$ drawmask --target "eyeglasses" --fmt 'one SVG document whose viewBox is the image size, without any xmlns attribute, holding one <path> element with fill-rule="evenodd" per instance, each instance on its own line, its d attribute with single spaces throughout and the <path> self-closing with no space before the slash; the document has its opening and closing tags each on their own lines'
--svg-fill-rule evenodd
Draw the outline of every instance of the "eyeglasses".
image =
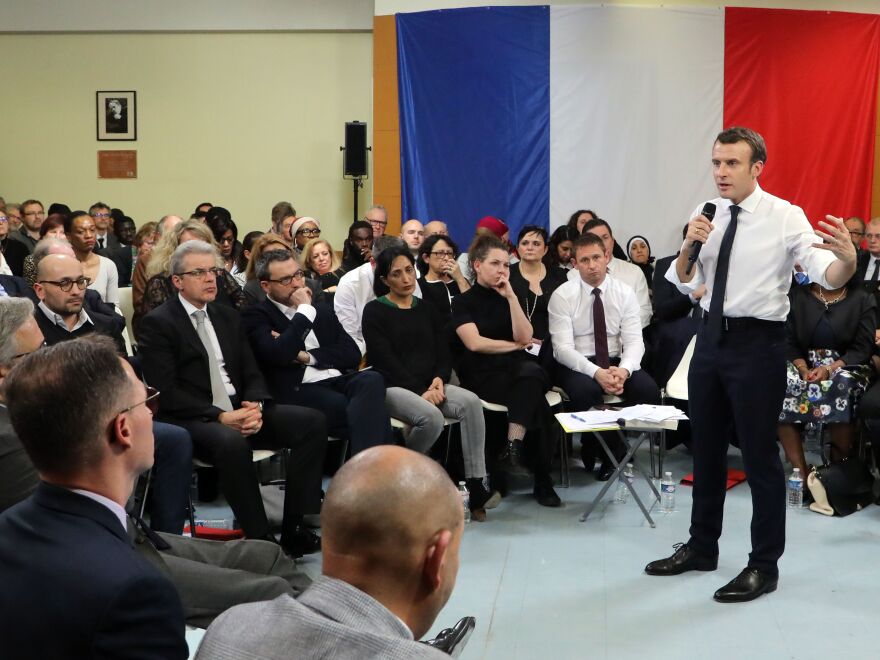
<svg viewBox="0 0 880 660">
<path fill-rule="evenodd" d="M 40 216 L 44 216 L 44 211 L 31 211 L 29 212 L 24 212 L 23 215 L 26 216 L 36 216 L 34 217 Z"/>
<path fill-rule="evenodd" d="M 218 240 L 219 244 L 225 244 L 229 243 L 230 244 L 234 243 L 235 239 L 234 237 L 222 237 L 222 238 Z"/>
<path fill-rule="evenodd" d="M 852 236 L 860 237 L 866 235 L 864 234 L 866 233 L 857 231 L 849 230 L 848 233 Z"/>
<path fill-rule="evenodd" d="M 120 411 L 117 415 L 123 414 L 129 412 L 138 406 L 144 404 L 153 415 L 157 414 L 159 409 L 159 398 L 160 392 L 156 389 L 146 385 L 147 398 Z"/>
<path fill-rule="evenodd" d="M 217 278 L 221 277 L 224 271 L 222 268 L 213 268 L 209 269 L 196 269 L 189 271 L 174 274 L 179 277 L 186 276 L 191 276 L 198 280 L 204 281 L 207 278 L 209 274 Z"/>
<path fill-rule="evenodd" d="M 294 274 L 277 279 L 266 278 L 264 281 L 278 283 L 284 286 L 289 286 L 293 280 L 301 281 L 304 277 L 304 272 L 301 270 L 297 270 Z"/>
<path fill-rule="evenodd" d="M 94 218 L 108 218 L 110 217 L 110 213 L 109 213 L 103 212 L 105 213 L 95 213 L 90 215 Z"/>
<path fill-rule="evenodd" d="M 41 284 L 51 284 L 58 287 L 62 292 L 70 292 L 75 284 L 79 290 L 84 290 L 91 284 L 92 280 L 89 278 L 84 276 L 75 279 L 65 278 L 59 281 L 37 281 Z"/>
<path fill-rule="evenodd" d="M 869 240 L 876 239 L 880 239 L 880 233 L 874 234 L 876 233 L 867 233 L 863 235 L 865 236 L 864 237 Z"/>
<path fill-rule="evenodd" d="M 430 252 L 430 256 L 440 256 L 445 258 L 449 258 L 454 256 L 454 252 L 450 250 L 442 250 L 438 251 L 434 251 Z"/>
<path fill-rule="evenodd" d="M 378 220 L 374 220 L 364 219 L 372 225 L 377 226 L 383 226 L 381 227 L 387 226 L 388 222 L 386 221 Z"/>
<path fill-rule="evenodd" d="M 309 228 L 305 229 L 299 229 L 296 233 L 297 235 L 301 234 L 305 236 L 318 236 L 321 234 L 321 230 L 318 228 Z"/>
</svg>

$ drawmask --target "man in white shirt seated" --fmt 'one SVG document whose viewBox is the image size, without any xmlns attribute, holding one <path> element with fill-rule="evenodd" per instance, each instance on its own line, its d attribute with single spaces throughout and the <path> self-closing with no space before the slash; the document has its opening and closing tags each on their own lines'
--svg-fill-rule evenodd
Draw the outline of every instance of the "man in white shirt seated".
<svg viewBox="0 0 880 660">
<path fill-rule="evenodd" d="M 586 232 L 575 240 L 573 247 L 577 280 L 570 280 L 556 289 L 548 305 L 550 330 L 554 356 L 558 364 L 556 381 L 570 397 L 572 410 L 583 411 L 600 404 L 604 394 L 621 396 L 627 405 L 643 403 L 660 404 L 660 393 L 653 379 L 639 367 L 644 351 L 638 303 L 633 289 L 607 273 L 608 251 L 602 239 L 591 232 Z M 612 470 L 608 462 L 604 459 L 600 477 L 609 477 Z M 615 436 L 615 453 L 622 454 L 619 442 Z M 592 467 L 585 457 L 585 466 L 589 471 Z"/>
<path fill-rule="evenodd" d="M 640 327 L 645 328 L 650 324 L 653 313 L 652 305 L 646 279 L 640 268 L 628 262 L 613 257 L 614 239 L 610 226 L 604 219 L 595 218 L 586 222 L 583 229 L 584 234 L 589 233 L 594 234 L 602 240 L 606 252 L 607 262 L 607 272 L 617 280 L 629 286 L 634 290 L 639 308 Z M 578 277 L 577 269 L 573 269 L 568 272 L 568 279 L 577 281 Z"/>
</svg>

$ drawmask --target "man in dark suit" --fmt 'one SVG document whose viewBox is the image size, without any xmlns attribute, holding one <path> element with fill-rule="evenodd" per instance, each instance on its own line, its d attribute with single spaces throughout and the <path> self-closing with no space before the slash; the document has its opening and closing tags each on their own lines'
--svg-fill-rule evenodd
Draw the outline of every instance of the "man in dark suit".
<svg viewBox="0 0 880 660">
<path fill-rule="evenodd" d="M 28 250 L 22 243 L 10 239 L 10 229 L 9 218 L 6 212 L 0 206 L 0 253 L 2 253 L 0 260 L 5 261 L 13 275 L 20 276 L 23 274 L 23 264 L 25 257 L 29 254 Z"/>
<path fill-rule="evenodd" d="M 180 294 L 166 301 L 143 319 L 139 353 L 147 382 L 164 393 L 158 414 L 161 420 L 186 428 L 192 437 L 196 456 L 216 467 L 221 489 L 248 538 L 272 539 L 251 454 L 253 448 L 289 448 L 281 544 L 290 554 L 299 555 L 317 551 L 321 541 L 301 524 L 303 515 L 320 511 L 321 476 L 327 436 L 325 416 L 315 410 L 273 403 L 243 332 L 237 310 L 212 304 L 217 294 L 217 273 L 222 271 L 217 250 L 203 241 L 186 241 L 175 250 L 171 260 L 172 282 Z"/>
<path fill-rule="evenodd" d="M 97 254 L 110 258 L 113 252 L 117 250 L 120 246 L 119 239 L 113 234 L 111 223 L 111 210 L 107 205 L 102 202 L 97 202 L 89 208 L 89 213 L 95 225 L 96 233 L 96 241 L 93 251 Z"/>
<path fill-rule="evenodd" d="M 119 247 L 105 255 L 113 260 L 117 267 L 119 287 L 127 287 L 131 285 L 134 259 L 137 249 L 133 244 L 136 234 L 136 226 L 133 219 L 123 215 L 114 221 L 113 228 L 113 233 L 119 242 Z"/>
<path fill-rule="evenodd" d="M 390 420 L 385 405 L 385 384 L 381 375 L 372 370 L 357 372 L 361 355 L 356 343 L 345 331 L 330 307 L 323 303 L 312 304 L 312 291 L 306 286 L 302 270 L 289 251 L 279 250 L 265 253 L 256 265 L 256 276 L 267 296 L 262 302 L 243 310 L 242 321 L 255 355 L 268 379 L 273 396 L 277 401 L 318 409 L 327 416 L 330 435 L 350 438 L 352 454 L 371 446 L 392 443 Z"/>
<path fill-rule="evenodd" d="M 20 659 L 115 657 L 124 658 L 187 659 L 182 604 L 171 582 L 135 553 L 126 530 L 125 506 L 138 475 L 153 464 L 152 411 L 156 396 L 149 396 L 129 365 L 118 356 L 109 338 L 91 337 L 58 344 L 24 357 L 3 384 L 12 424 L 42 480 L 32 496 L 0 515 L 0 630 L 4 653 Z"/>
</svg>

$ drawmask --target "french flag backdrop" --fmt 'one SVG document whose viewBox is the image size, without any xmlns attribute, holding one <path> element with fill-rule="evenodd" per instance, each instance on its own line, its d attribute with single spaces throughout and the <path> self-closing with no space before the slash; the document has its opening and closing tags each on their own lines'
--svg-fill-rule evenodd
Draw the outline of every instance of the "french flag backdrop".
<svg viewBox="0 0 880 660">
<path fill-rule="evenodd" d="M 478 218 L 488 214 L 504 218 L 511 227 L 511 240 L 525 223 L 559 227 L 577 209 L 593 209 L 610 223 L 620 244 L 636 233 L 648 237 L 655 257 L 673 253 L 680 243 L 680 231 L 694 207 L 715 195 L 709 158 L 714 137 L 724 126 L 746 125 L 764 134 L 769 153 L 761 184 L 766 190 L 802 206 L 814 224 L 826 214 L 870 216 L 880 36 L 880 16 L 838 12 L 735 8 L 720 9 L 612 7 L 567 5 L 454 9 L 396 15 L 403 218 L 443 219 L 464 250 Z"/>
</svg>

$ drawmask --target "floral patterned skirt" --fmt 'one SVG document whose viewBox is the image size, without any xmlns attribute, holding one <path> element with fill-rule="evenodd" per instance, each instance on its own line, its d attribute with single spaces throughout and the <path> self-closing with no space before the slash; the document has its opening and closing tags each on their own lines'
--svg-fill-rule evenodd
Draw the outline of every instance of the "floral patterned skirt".
<svg viewBox="0 0 880 660">
<path fill-rule="evenodd" d="M 856 418 L 856 409 L 861 396 L 870 384 L 872 370 L 870 366 L 864 365 L 845 366 L 839 370 L 828 380 L 809 383 L 801 378 L 793 363 L 787 362 L 787 391 L 779 418 L 780 423 L 849 423 Z M 839 354 L 835 351 L 824 349 L 809 350 L 806 361 L 810 369 L 829 365 L 839 358 Z"/>
</svg>

